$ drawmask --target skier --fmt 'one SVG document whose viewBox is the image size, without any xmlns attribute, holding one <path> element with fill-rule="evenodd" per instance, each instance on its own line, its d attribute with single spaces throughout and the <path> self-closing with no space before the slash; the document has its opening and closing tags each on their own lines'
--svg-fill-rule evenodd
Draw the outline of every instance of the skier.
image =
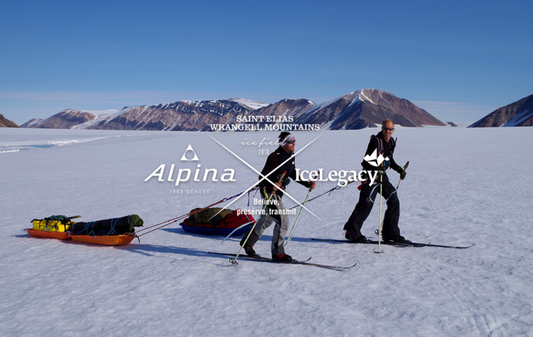
<svg viewBox="0 0 533 337">
<path fill-rule="evenodd" d="M 253 257 L 259 256 L 253 248 L 254 244 L 259 240 L 265 230 L 274 222 L 276 223 L 273 232 L 271 249 L 272 253 L 272 259 L 277 262 L 292 262 L 292 256 L 285 254 L 283 242 L 289 226 L 289 218 L 282 201 L 283 192 L 279 189 L 285 190 L 287 185 L 290 183 L 290 178 L 311 190 L 315 188 L 316 183 L 313 181 L 300 181 L 296 175 L 295 162 L 295 158 L 290 159 L 286 163 L 276 170 L 276 168 L 294 154 L 295 142 L 295 137 L 288 132 L 282 132 L 278 137 L 279 147 L 272 153 L 268 157 L 261 174 L 276 184 L 274 185 L 264 180 L 259 184 L 263 203 L 267 203 L 264 214 L 259 219 L 248 238 L 248 233 L 243 238 L 240 243 L 248 256 Z M 272 192 L 273 194 L 270 200 L 268 199 Z M 280 181 L 284 171 L 286 173 Z"/>
<path fill-rule="evenodd" d="M 372 136 L 367 148 L 365 159 L 361 164 L 366 172 L 378 172 L 375 181 L 382 184 L 382 195 L 387 201 L 387 209 L 385 213 L 383 224 L 382 238 L 385 243 L 390 241 L 399 243 L 408 242 L 404 237 L 400 235 L 400 230 L 398 226 L 400 210 L 400 205 L 396 190 L 390 182 L 385 172 L 389 167 L 398 172 L 402 181 L 406 175 L 405 170 L 394 161 L 393 154 L 396 144 L 395 140 L 391 137 L 394 131 L 394 124 L 392 120 L 387 119 L 382 122 L 382 131 L 377 134 Z M 357 243 L 361 243 L 366 242 L 366 237 L 360 233 L 363 223 L 371 212 L 375 199 L 380 188 L 375 184 L 371 186 L 370 178 L 364 182 L 361 188 L 359 199 L 350 217 L 344 226 L 346 232 L 345 237 L 352 242 Z"/>
</svg>

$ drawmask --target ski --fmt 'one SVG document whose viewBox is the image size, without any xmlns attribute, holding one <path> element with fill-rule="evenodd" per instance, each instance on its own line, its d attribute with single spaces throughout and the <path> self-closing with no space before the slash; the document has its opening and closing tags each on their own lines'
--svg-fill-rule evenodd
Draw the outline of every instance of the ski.
<svg viewBox="0 0 533 337">
<path fill-rule="evenodd" d="M 458 249 L 466 249 L 470 248 L 476 244 L 474 243 L 467 246 L 463 246 L 443 245 L 427 243 L 411 242 L 400 243 L 394 242 L 381 242 L 381 244 L 386 245 L 398 247 L 414 247 L 418 248 L 427 247 L 443 248 Z M 317 241 L 329 242 L 348 243 L 353 243 L 347 240 L 333 239 L 325 239 L 313 238 L 310 240 Z M 379 244 L 379 242 L 374 240 L 368 240 L 363 243 L 355 243 L 358 244 Z"/>
<path fill-rule="evenodd" d="M 346 267 L 340 266 L 328 265 L 320 264 L 309 262 L 310 258 L 304 261 L 294 260 L 288 263 L 285 263 L 274 261 L 270 258 L 262 257 L 256 257 L 242 256 L 242 255 L 238 257 L 241 259 L 260 261 L 281 264 L 295 264 L 308 265 L 327 269 L 343 271 L 344 270 L 348 270 L 354 267 L 356 263 L 351 266 Z M 208 252 L 209 254 L 222 255 L 222 256 L 235 257 L 237 254 L 228 253 L 212 252 Z"/>
<path fill-rule="evenodd" d="M 382 240 L 381 245 L 386 245 L 398 247 L 412 247 L 419 248 L 426 247 L 430 245 L 430 243 L 426 243 L 408 242 L 401 243 L 395 242 L 383 242 Z M 377 245 L 380 243 L 377 241 L 371 240 L 367 240 L 366 244 L 373 244 Z"/>
<path fill-rule="evenodd" d="M 385 245 L 399 247 L 413 247 L 420 248 L 428 246 L 430 244 L 420 243 L 416 243 L 412 242 L 408 243 L 385 242 L 381 242 L 382 245 Z M 347 240 L 333 239 L 324 239 L 312 238 L 313 241 L 334 242 L 342 243 L 359 244 L 379 244 L 379 242 L 377 241 L 372 240 L 368 240 L 365 242 L 357 243 L 353 243 Z"/>
<path fill-rule="evenodd" d="M 442 248 L 459 249 L 467 249 L 472 247 L 476 244 L 474 243 L 473 243 L 467 246 L 460 246 L 446 245 L 432 244 L 430 243 L 425 246 L 431 247 Z"/>
</svg>

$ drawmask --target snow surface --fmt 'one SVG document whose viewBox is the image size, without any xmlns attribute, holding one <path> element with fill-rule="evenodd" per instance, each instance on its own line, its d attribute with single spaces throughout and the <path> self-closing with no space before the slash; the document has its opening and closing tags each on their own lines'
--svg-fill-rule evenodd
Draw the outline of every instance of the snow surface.
<svg viewBox="0 0 533 337">
<path fill-rule="evenodd" d="M 403 235 L 414 241 L 475 246 L 466 250 L 384 247 L 384 254 L 375 254 L 375 246 L 310 241 L 312 237 L 343 239 L 342 228 L 358 198 L 357 184 L 352 184 L 306 204 L 321 220 L 305 212 L 287 251 L 295 258 L 345 266 L 358 262 L 352 270 L 341 272 L 300 265 L 282 265 L 243 260 L 236 266 L 231 266 L 226 257 L 210 255 L 207 251 L 237 252 L 239 238 L 232 238 L 221 244 L 223 237 L 186 234 L 177 223 L 148 234 L 127 246 L 109 247 L 30 237 L 20 229 L 30 227 L 30 220 L 56 214 L 81 215 L 84 222 L 139 213 L 148 227 L 241 192 L 255 182 L 258 175 L 211 139 L 211 135 L 260 171 L 266 158 L 262 150 L 274 147 L 243 145 L 243 141 L 276 140 L 276 132 L 215 133 L 23 129 L 0 128 L 0 149 L 1 227 L 0 324 L 0 336 L 451 336 L 530 336 L 533 329 L 533 238 L 528 229 L 531 225 L 533 155 L 522 145 L 533 143 L 533 128 L 472 128 L 429 127 L 425 128 L 398 128 L 393 135 L 399 139 L 395 157 L 398 163 L 411 162 L 398 192 L 402 206 L 400 225 Z M 297 156 L 297 166 L 303 169 L 358 170 L 370 136 L 377 128 L 352 131 L 327 131 Z M 176 164 L 176 168 L 207 169 L 234 169 L 236 182 L 183 182 L 178 186 L 168 181 L 145 180 L 160 164 Z M 376 206 L 363 227 L 363 233 L 372 239 L 379 220 Z M 270 227 L 255 247 L 259 254 L 269 256 L 272 231 Z M 318 132 L 296 132 L 297 150 L 318 136 Z M 307 190 L 293 181 L 287 191 L 298 200 L 304 200 Z M 200 158 L 200 162 L 179 162 L 189 143 Z M 311 197 L 337 186 L 335 182 L 319 182 Z M 230 207 L 256 209 L 245 196 Z M 388 173 L 394 183 L 397 173 Z M 284 198 L 287 207 L 295 204 Z"/>
<path fill-rule="evenodd" d="M 100 114 L 96 115 L 96 118 L 90 121 L 80 124 L 71 127 L 71 129 L 86 129 L 102 121 L 109 119 L 110 117 L 119 112 L 116 110 L 108 110 L 109 113 L 105 114 Z"/>
<path fill-rule="evenodd" d="M 230 101 L 234 101 L 250 108 L 256 110 L 270 105 L 270 103 L 266 103 L 242 98 L 231 98 Z"/>
</svg>

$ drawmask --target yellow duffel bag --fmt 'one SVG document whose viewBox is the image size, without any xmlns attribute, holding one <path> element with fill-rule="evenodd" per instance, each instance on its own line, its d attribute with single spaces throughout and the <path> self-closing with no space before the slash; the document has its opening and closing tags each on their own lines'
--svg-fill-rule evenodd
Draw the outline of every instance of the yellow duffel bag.
<svg viewBox="0 0 533 337">
<path fill-rule="evenodd" d="M 69 218 L 65 216 L 59 215 L 55 215 L 57 216 L 52 216 L 47 218 L 41 219 L 36 219 L 32 220 L 33 228 L 35 230 L 45 231 L 52 232 L 65 232 L 69 230 L 71 223 L 70 219 L 74 217 Z"/>
</svg>

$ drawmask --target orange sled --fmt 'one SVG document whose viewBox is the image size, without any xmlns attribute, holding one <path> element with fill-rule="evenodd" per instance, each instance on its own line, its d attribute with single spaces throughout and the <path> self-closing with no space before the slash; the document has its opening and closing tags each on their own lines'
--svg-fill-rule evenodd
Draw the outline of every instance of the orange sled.
<svg viewBox="0 0 533 337">
<path fill-rule="evenodd" d="M 102 236 L 80 235 L 71 235 L 70 237 L 73 241 L 93 244 L 106 245 L 114 246 L 125 245 L 129 244 L 135 237 L 134 235 L 116 235 Z"/>
<path fill-rule="evenodd" d="M 67 240 L 70 239 L 68 232 L 64 232 L 46 231 L 36 230 L 28 228 L 24 230 L 26 230 L 30 236 L 36 237 L 47 238 L 51 238 L 63 240 Z"/>
</svg>

